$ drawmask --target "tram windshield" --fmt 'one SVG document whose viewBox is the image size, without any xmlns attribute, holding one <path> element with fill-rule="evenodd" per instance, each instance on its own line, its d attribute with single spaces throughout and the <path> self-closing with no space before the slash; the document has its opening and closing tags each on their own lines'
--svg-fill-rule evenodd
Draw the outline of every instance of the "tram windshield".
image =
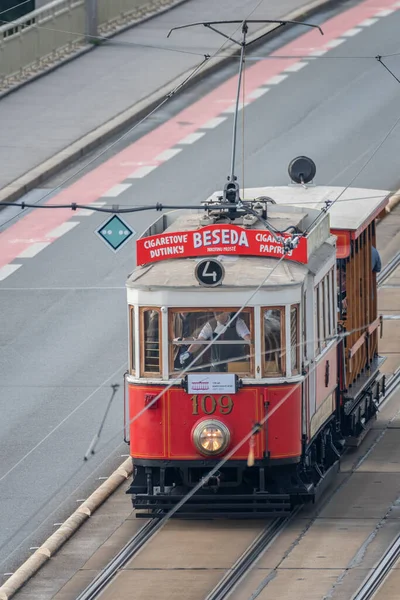
<svg viewBox="0 0 400 600">
<path fill-rule="evenodd" d="M 252 309 L 246 309 L 230 323 L 238 308 L 211 308 L 206 310 L 202 309 L 187 311 L 179 309 L 170 309 L 170 371 L 172 376 L 177 376 L 180 371 L 197 359 L 190 371 L 214 372 L 234 372 L 244 376 L 254 376 L 254 354 L 253 313 Z M 216 338 L 213 344 L 209 343 Z"/>
</svg>

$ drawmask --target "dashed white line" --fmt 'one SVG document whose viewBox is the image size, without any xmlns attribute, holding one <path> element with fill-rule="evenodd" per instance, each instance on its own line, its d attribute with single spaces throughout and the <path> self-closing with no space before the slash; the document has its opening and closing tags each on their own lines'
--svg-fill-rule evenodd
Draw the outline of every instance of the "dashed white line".
<svg viewBox="0 0 400 600">
<path fill-rule="evenodd" d="M 69 221 L 62 224 L 50 232 L 45 236 L 48 238 L 58 238 L 60 237 L 71 230 L 80 223 L 78 222 L 80 221 Z"/>
<path fill-rule="evenodd" d="M 233 105 L 227 108 L 223 111 L 223 114 L 231 114 L 235 113 L 236 108 L 236 104 L 233 104 Z M 251 103 L 247 101 L 248 102 L 241 103 L 239 104 L 238 111 L 242 110 L 245 107 Z M 249 93 L 248 98 L 250 95 Z"/>
<path fill-rule="evenodd" d="M 360 27 L 367 27 L 372 25 L 374 24 L 379 20 L 376 18 L 368 18 L 359 24 Z"/>
<path fill-rule="evenodd" d="M 206 134 L 203 132 L 196 132 L 190 134 L 178 142 L 180 144 L 187 145 L 192 144 L 198 140 Z"/>
<path fill-rule="evenodd" d="M 345 42 L 345 40 L 340 38 L 329 41 L 329 42 L 326 43 L 326 46 L 330 48 L 334 48 L 340 45 Z"/>
<path fill-rule="evenodd" d="M 362 29 L 358 27 L 356 27 L 349 30 L 342 34 L 343 37 L 352 37 L 356 35 L 360 32 L 362 31 Z"/>
<path fill-rule="evenodd" d="M 268 85 L 276 85 L 280 83 L 288 77 L 288 75 L 283 74 L 281 75 L 276 75 L 269 79 L 266 83 Z"/>
<path fill-rule="evenodd" d="M 203 129 L 212 129 L 216 127 L 226 120 L 226 117 L 217 117 L 210 120 L 200 127 Z"/>
<path fill-rule="evenodd" d="M 94 214 L 95 211 L 94 210 L 86 209 L 80 209 L 76 212 L 76 216 L 78 217 L 85 216 L 89 216 L 93 214 Z"/>
<path fill-rule="evenodd" d="M 285 67 L 285 72 L 296 72 L 300 70 L 305 67 L 308 63 L 306 62 L 300 62 L 302 61 L 295 63 L 292 65 L 286 68 Z"/>
<path fill-rule="evenodd" d="M 395 12 L 395 8 L 387 8 L 389 9 L 384 9 L 378 12 L 375 16 L 378 17 L 385 17 Z"/>
<path fill-rule="evenodd" d="M 269 91 L 269 88 L 267 87 L 262 87 L 254 90 L 249 94 L 246 96 L 249 98 L 256 99 L 262 96 Z"/>
<path fill-rule="evenodd" d="M 50 242 L 39 242 L 32 244 L 29 246 L 19 254 L 17 258 L 30 258 L 35 256 L 42 250 L 50 244 Z"/>
<path fill-rule="evenodd" d="M 158 155 L 155 159 L 157 161 L 164 162 L 172 158 L 178 154 L 183 150 L 181 149 L 172 149 L 174 148 L 165 150 Z"/>
<path fill-rule="evenodd" d="M 111 189 L 110 189 L 101 196 L 104 197 L 116 197 L 118 196 L 129 188 L 132 184 L 120 184 L 122 183 L 114 185 Z"/>
<path fill-rule="evenodd" d="M 100 201 L 95 201 L 97 202 L 94 202 L 88 205 L 91 206 L 104 206 L 108 203 Z"/>
<path fill-rule="evenodd" d="M 326 49 L 318 49 L 310 52 L 309 55 L 311 57 L 317 57 L 322 56 L 328 52 L 328 50 Z"/>
<path fill-rule="evenodd" d="M 0 281 L 2 281 L 7 277 L 13 273 L 20 267 L 23 266 L 20 264 L 8 264 L 0 268 Z"/>
<path fill-rule="evenodd" d="M 131 175 L 128 176 L 128 179 L 133 178 L 142 178 L 149 174 L 150 173 L 155 169 L 157 168 L 157 165 L 147 165 L 149 166 L 144 166 L 140 167 L 134 171 Z"/>
</svg>

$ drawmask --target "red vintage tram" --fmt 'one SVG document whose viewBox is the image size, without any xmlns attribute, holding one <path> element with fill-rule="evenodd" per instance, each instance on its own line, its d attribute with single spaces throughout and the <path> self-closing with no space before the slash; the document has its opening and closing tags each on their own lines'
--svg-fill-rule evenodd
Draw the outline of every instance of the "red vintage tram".
<svg viewBox="0 0 400 600">
<path fill-rule="evenodd" d="M 134 463 L 134 476 L 129 492 L 139 515 L 160 517 L 198 484 L 225 455 L 230 457 L 177 512 L 176 516 L 215 516 L 254 517 L 284 514 L 297 504 L 316 499 L 338 470 L 340 456 L 347 445 L 359 444 L 371 424 L 384 391 L 384 379 L 379 370 L 383 359 L 378 354 L 378 333 L 381 322 L 377 314 L 376 278 L 370 258 L 375 242 L 375 220 L 387 204 L 388 192 L 380 190 L 310 186 L 297 174 L 298 167 L 312 164 L 303 158 L 290 163 L 291 185 L 248 189 L 238 203 L 238 188 L 231 184 L 205 201 L 203 210 L 174 211 L 162 216 L 137 242 L 137 267 L 128 279 L 130 369 L 126 381 L 129 415 L 130 452 Z M 232 210 L 229 201 L 232 188 L 237 202 Z"/>
<path fill-rule="evenodd" d="M 372 250 L 375 246 L 375 221 L 389 200 L 387 191 L 309 185 L 316 174 L 314 162 L 302 156 L 289 164 L 290 185 L 243 190 L 242 196 L 234 173 L 237 123 L 245 48 L 248 25 L 254 21 L 233 21 L 242 31 L 236 110 L 233 121 L 233 143 L 230 175 L 223 191 L 215 194 L 200 207 L 165 214 L 137 242 L 137 267 L 127 280 L 129 320 L 129 372 L 126 378 L 130 451 L 134 464 L 134 478 L 129 490 L 138 515 L 159 517 L 174 506 L 175 517 L 212 516 L 255 517 L 286 514 L 297 504 L 315 500 L 338 470 L 340 457 L 346 446 L 358 444 L 370 426 L 384 392 L 384 379 L 379 370 L 383 359 L 378 354 L 378 328 L 376 276 L 372 267 Z M 222 22 L 207 22 L 203 25 L 226 37 L 217 27 Z M 275 21 L 278 28 L 292 22 Z"/>
</svg>

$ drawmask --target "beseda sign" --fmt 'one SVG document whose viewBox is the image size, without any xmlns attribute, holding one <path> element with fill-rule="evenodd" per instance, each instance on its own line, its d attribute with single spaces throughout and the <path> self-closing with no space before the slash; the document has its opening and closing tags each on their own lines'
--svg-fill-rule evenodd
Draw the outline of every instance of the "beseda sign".
<svg viewBox="0 0 400 600">
<path fill-rule="evenodd" d="M 268 230 L 248 230 L 238 226 L 230 225 L 212 225 L 197 230 L 167 233 L 141 238 L 136 242 L 137 258 L 137 264 L 140 265 L 174 258 L 195 257 L 218 255 L 240 255 L 259 256 L 280 258 L 283 254 L 283 245 L 277 242 Z M 307 238 L 300 238 L 297 247 L 286 254 L 287 259 L 302 263 L 307 263 Z M 284 239 L 291 238 L 289 234 L 283 234 Z"/>
</svg>

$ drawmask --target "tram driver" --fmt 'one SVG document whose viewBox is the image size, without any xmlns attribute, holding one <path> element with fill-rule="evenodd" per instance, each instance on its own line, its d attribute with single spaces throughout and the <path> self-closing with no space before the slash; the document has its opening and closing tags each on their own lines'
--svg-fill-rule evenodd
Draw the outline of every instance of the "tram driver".
<svg viewBox="0 0 400 600">
<path fill-rule="evenodd" d="M 180 362 L 183 367 L 192 361 L 193 354 L 200 350 L 205 345 L 200 342 L 214 339 L 219 334 L 218 340 L 211 345 L 211 367 L 210 371 L 219 372 L 226 372 L 228 369 L 228 363 L 233 359 L 241 359 L 246 361 L 247 357 L 243 355 L 243 345 L 236 343 L 243 340 L 250 345 L 250 332 L 244 320 L 239 317 L 228 325 L 232 315 L 227 312 L 214 312 L 214 319 L 209 320 L 202 328 L 197 338 L 189 347 L 180 357 Z M 217 342 L 233 342 L 230 344 Z"/>
</svg>

